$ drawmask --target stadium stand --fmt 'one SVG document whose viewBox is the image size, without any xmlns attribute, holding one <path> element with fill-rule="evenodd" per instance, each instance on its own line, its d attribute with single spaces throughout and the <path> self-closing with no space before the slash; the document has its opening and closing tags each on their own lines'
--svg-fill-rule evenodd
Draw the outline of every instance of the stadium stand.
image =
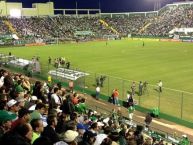
<svg viewBox="0 0 193 145">
<path fill-rule="evenodd" d="M 65 88 L 59 84 L 45 83 L 35 80 L 29 81 L 29 78 L 21 74 L 15 74 L 1 68 L 0 73 L 0 145 L 17 145 L 21 144 L 30 145 L 42 144 L 41 139 L 48 144 L 62 145 L 69 144 L 78 144 L 83 145 L 92 144 L 96 145 L 115 144 L 126 145 L 135 144 L 139 145 L 144 144 L 148 145 L 153 144 L 172 144 L 187 145 L 191 143 L 185 135 L 180 139 L 174 136 L 170 137 L 148 129 L 144 130 L 145 125 L 140 125 L 135 122 L 131 123 L 127 118 L 123 117 L 119 111 L 115 110 L 108 114 L 103 114 L 88 107 L 83 94 L 78 94 L 69 90 L 69 88 Z M 160 10 L 157 15 L 151 14 L 139 14 L 123 15 L 108 17 L 89 17 L 59 16 L 29 17 L 14 18 L 6 17 L 0 17 L 0 32 L 1 38 L 12 40 L 11 36 L 13 33 L 17 34 L 21 41 L 25 39 L 25 43 L 42 42 L 47 42 L 53 39 L 66 40 L 86 40 L 101 39 L 105 36 L 119 35 L 119 37 L 127 37 L 128 34 L 140 36 L 168 36 L 170 31 L 176 27 L 183 28 L 193 27 L 193 5 L 171 5 Z M 30 115 L 36 120 L 33 119 L 30 126 Z M 71 72 L 68 77 L 72 79 Z M 15 125 L 13 130 L 12 124 Z M 37 139 L 33 139 L 36 135 Z M 27 61 L 26 63 L 31 63 Z"/>
<path fill-rule="evenodd" d="M 120 34 L 121 37 L 125 37 L 129 34 L 135 35 L 158 36 L 168 36 L 170 31 L 175 28 L 187 28 L 192 27 L 193 23 L 192 21 L 193 5 L 188 5 L 180 4 L 178 5 L 169 5 L 159 10 L 157 14 L 153 13 L 151 14 L 139 13 L 126 15 L 122 14 L 117 15 L 113 15 L 110 17 L 106 15 L 101 15 L 102 19 L 98 16 L 89 17 L 83 16 L 85 17 L 66 16 L 58 15 L 59 16 L 29 17 L 13 18 L 5 17 L 1 17 L 1 25 L 0 29 L 1 34 L 17 33 L 21 38 L 29 36 L 37 37 L 46 39 L 47 38 L 74 38 L 74 33 L 77 31 L 89 31 L 93 32 L 93 38 L 102 38 L 103 35 L 107 35 Z M 103 23 L 100 22 L 105 22 L 105 26 Z"/>
<path fill-rule="evenodd" d="M 34 38 L 49 39 L 53 38 L 68 39 L 72 40 L 76 38 L 74 34 L 78 31 L 82 31 L 83 32 L 87 31 L 91 31 L 93 35 L 89 35 L 90 39 L 95 38 L 103 38 L 104 35 L 113 35 L 118 34 L 122 37 L 127 37 L 128 34 L 136 35 L 141 36 L 168 36 L 170 31 L 176 27 L 181 28 L 188 28 L 193 26 L 192 15 L 193 11 L 193 7 L 186 7 L 180 6 L 178 7 L 173 7 L 161 12 L 158 16 L 146 16 L 140 15 L 142 16 L 136 15 L 130 16 L 129 18 L 125 17 L 113 17 L 111 18 L 107 17 L 102 20 L 110 27 L 110 29 L 100 22 L 101 21 L 99 17 L 89 18 L 88 17 L 78 18 L 66 16 L 42 17 L 34 17 L 26 18 L 28 17 L 16 18 L 9 18 L 1 17 L 1 22 L 2 24 L 0 28 L 2 34 L 9 34 L 15 32 L 21 38 L 27 38 L 31 37 Z"/>
<path fill-rule="evenodd" d="M 129 145 L 132 144 L 169 144 L 174 143 L 172 144 L 188 145 L 190 142 L 185 134 L 182 139 L 172 136 L 167 136 L 162 133 L 148 129 L 145 129 L 144 125 L 134 121 L 129 120 L 125 118 L 120 109 L 115 109 L 111 112 L 104 112 L 104 107 L 100 113 L 100 111 L 96 112 L 93 107 L 94 106 L 89 107 L 83 94 L 75 93 L 71 93 L 69 89 L 62 87 L 60 83 L 54 84 L 46 84 L 40 81 L 32 80 L 21 74 L 8 72 L 7 70 L 1 69 L 0 72 L 0 98 L 0 143 L 3 144 L 16 145 L 23 144 L 28 145 L 32 144 L 32 139 L 34 144 L 43 137 L 47 137 L 49 144 L 62 145 L 73 143 L 76 144 L 92 144 L 97 145 L 106 144 L 107 139 L 111 144 Z"/>
<path fill-rule="evenodd" d="M 6 37 L 6 35 L 17 34 L 21 41 L 22 39 L 27 40 L 31 40 L 31 42 L 35 42 L 39 39 L 43 39 L 42 41 L 46 42 L 51 39 L 68 40 L 76 40 L 78 39 L 83 40 L 87 40 L 100 39 L 110 35 L 119 35 L 119 37 L 127 37 L 128 35 L 135 36 L 169 37 L 169 32 L 175 28 L 191 28 L 193 25 L 192 17 L 193 11 L 193 6 L 191 5 L 177 4 L 179 5 L 169 5 L 161 9 L 157 12 L 147 13 L 132 13 L 128 15 L 121 14 L 117 15 L 116 14 L 111 16 L 105 15 L 89 17 L 85 16 L 81 17 L 69 16 L 65 15 L 34 17 L 26 17 L 24 16 L 20 18 L 0 17 L 0 29 L 1 37 Z"/>
</svg>

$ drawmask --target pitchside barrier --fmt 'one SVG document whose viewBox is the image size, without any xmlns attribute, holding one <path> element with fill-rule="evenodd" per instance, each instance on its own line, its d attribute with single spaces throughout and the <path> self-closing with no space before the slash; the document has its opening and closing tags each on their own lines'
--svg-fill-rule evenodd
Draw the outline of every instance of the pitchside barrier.
<svg viewBox="0 0 193 145">
<path fill-rule="evenodd" d="M 135 89 L 135 93 L 133 97 L 137 106 L 137 109 L 143 112 L 146 112 L 152 110 L 152 108 L 159 107 L 161 116 L 164 118 L 187 126 L 193 128 L 193 117 L 192 113 L 193 107 L 193 94 L 188 92 L 181 91 L 163 87 L 163 91 L 159 93 L 158 87 L 150 84 L 147 84 L 146 88 L 143 88 L 141 97 L 139 94 L 139 82 L 135 81 L 136 85 Z M 52 76 L 52 80 L 56 80 L 62 82 L 68 86 L 69 79 L 64 76 L 75 75 L 74 83 L 75 87 L 83 92 L 87 93 L 94 96 L 95 94 L 95 90 L 97 85 L 101 86 L 101 97 L 104 96 L 103 99 L 107 100 L 111 96 L 114 89 L 118 89 L 119 95 L 120 104 L 124 106 L 127 100 L 127 92 L 132 92 L 131 87 L 133 80 L 124 80 L 124 79 L 107 75 L 90 72 L 85 72 L 78 69 L 70 67 L 72 74 L 62 76 L 61 72 L 57 72 L 57 69 L 52 65 L 40 64 L 45 66 L 41 68 L 41 72 L 34 72 L 30 69 L 22 68 L 7 62 L 5 66 L 18 71 L 24 73 L 33 77 L 37 77 L 42 79 L 47 80 L 48 76 L 50 75 Z M 48 74 L 51 71 L 54 71 L 56 75 Z M 60 66 L 61 68 L 65 68 L 65 66 Z M 76 74 L 72 72 L 74 72 L 79 72 Z M 79 75 L 81 77 L 75 77 Z M 143 82 L 146 80 L 142 80 Z M 9 61 L 9 59 L 6 60 Z"/>
<path fill-rule="evenodd" d="M 167 88 L 163 88 L 163 92 L 159 92 L 158 87 L 153 85 L 147 84 L 146 88 L 142 90 L 142 94 L 140 97 L 139 92 L 139 82 L 135 81 L 136 85 L 135 94 L 133 98 L 138 106 L 151 110 L 152 108 L 159 107 L 160 111 L 160 112 L 185 120 L 192 122 L 193 122 L 192 109 L 193 111 L 193 94 L 191 93 L 176 90 Z M 118 89 L 119 93 L 119 99 L 122 100 L 122 104 L 127 101 L 127 92 L 132 92 L 131 88 L 133 80 L 124 80 L 120 78 L 110 76 L 102 74 L 93 73 L 89 72 L 90 76 L 89 74 L 87 77 L 82 78 L 83 86 L 80 87 L 84 88 L 88 88 L 91 90 L 95 91 L 96 85 L 97 85 L 96 80 L 102 76 L 105 76 L 105 79 L 102 85 L 101 90 L 101 94 L 103 94 L 107 96 L 111 96 L 114 89 Z M 77 84 L 75 84 L 79 86 L 81 85 Z"/>
</svg>

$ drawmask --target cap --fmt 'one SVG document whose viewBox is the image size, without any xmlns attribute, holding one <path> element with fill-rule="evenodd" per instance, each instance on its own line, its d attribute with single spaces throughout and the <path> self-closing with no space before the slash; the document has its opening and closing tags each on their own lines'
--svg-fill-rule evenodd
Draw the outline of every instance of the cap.
<svg viewBox="0 0 193 145">
<path fill-rule="evenodd" d="M 105 125 L 101 122 L 97 122 L 97 125 L 99 126 L 103 126 Z"/>
<path fill-rule="evenodd" d="M 36 96 L 31 96 L 31 100 L 35 101 L 38 100 Z"/>
<path fill-rule="evenodd" d="M 17 101 L 13 99 L 12 99 L 8 101 L 7 104 L 8 107 L 11 107 L 17 103 Z"/>
<path fill-rule="evenodd" d="M 108 117 L 103 120 L 104 123 L 109 123 L 107 122 L 111 119 Z"/>
<path fill-rule="evenodd" d="M 187 135 L 185 134 L 183 135 L 182 136 L 182 137 L 187 138 Z"/>
<path fill-rule="evenodd" d="M 0 110 L 0 122 L 2 122 L 14 120 L 17 116 L 16 116 L 13 114 L 8 114 L 10 113 L 4 110 Z"/>
<path fill-rule="evenodd" d="M 71 130 L 67 130 L 64 134 L 64 141 L 67 142 L 71 142 L 75 140 L 78 135 L 78 132 Z"/>
<path fill-rule="evenodd" d="M 83 124 L 79 123 L 77 125 L 77 129 L 81 129 L 85 130 L 85 128 Z"/>
<path fill-rule="evenodd" d="M 18 85 L 15 89 L 16 93 L 19 93 L 24 92 L 24 89 L 20 86 Z"/>
</svg>

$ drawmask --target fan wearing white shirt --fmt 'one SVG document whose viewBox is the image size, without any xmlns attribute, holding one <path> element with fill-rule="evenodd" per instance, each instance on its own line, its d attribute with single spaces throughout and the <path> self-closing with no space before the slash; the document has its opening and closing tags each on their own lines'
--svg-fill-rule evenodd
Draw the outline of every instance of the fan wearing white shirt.
<svg viewBox="0 0 193 145">
<path fill-rule="evenodd" d="M 100 87 L 98 85 L 96 88 L 96 98 L 98 101 L 100 94 Z"/>
<path fill-rule="evenodd" d="M 57 109 L 57 106 L 60 106 L 62 102 L 61 101 L 58 95 L 59 91 L 59 88 L 55 87 L 54 90 L 54 92 L 51 96 L 51 101 L 54 108 L 56 107 Z"/>
</svg>

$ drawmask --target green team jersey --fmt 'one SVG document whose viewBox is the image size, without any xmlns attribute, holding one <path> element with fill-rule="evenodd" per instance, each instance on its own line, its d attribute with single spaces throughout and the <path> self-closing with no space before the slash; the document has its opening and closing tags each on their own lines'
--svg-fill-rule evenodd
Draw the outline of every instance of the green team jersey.
<svg viewBox="0 0 193 145">
<path fill-rule="evenodd" d="M 134 106 L 130 106 L 128 109 L 129 114 L 130 113 L 133 113 L 135 111 L 135 107 Z"/>
<path fill-rule="evenodd" d="M 86 113 L 87 108 L 85 103 L 80 103 L 76 105 L 75 108 L 76 111 L 81 114 L 84 113 Z"/>
<path fill-rule="evenodd" d="M 183 138 L 179 143 L 179 145 L 190 145 L 190 141 L 186 138 Z"/>
</svg>

